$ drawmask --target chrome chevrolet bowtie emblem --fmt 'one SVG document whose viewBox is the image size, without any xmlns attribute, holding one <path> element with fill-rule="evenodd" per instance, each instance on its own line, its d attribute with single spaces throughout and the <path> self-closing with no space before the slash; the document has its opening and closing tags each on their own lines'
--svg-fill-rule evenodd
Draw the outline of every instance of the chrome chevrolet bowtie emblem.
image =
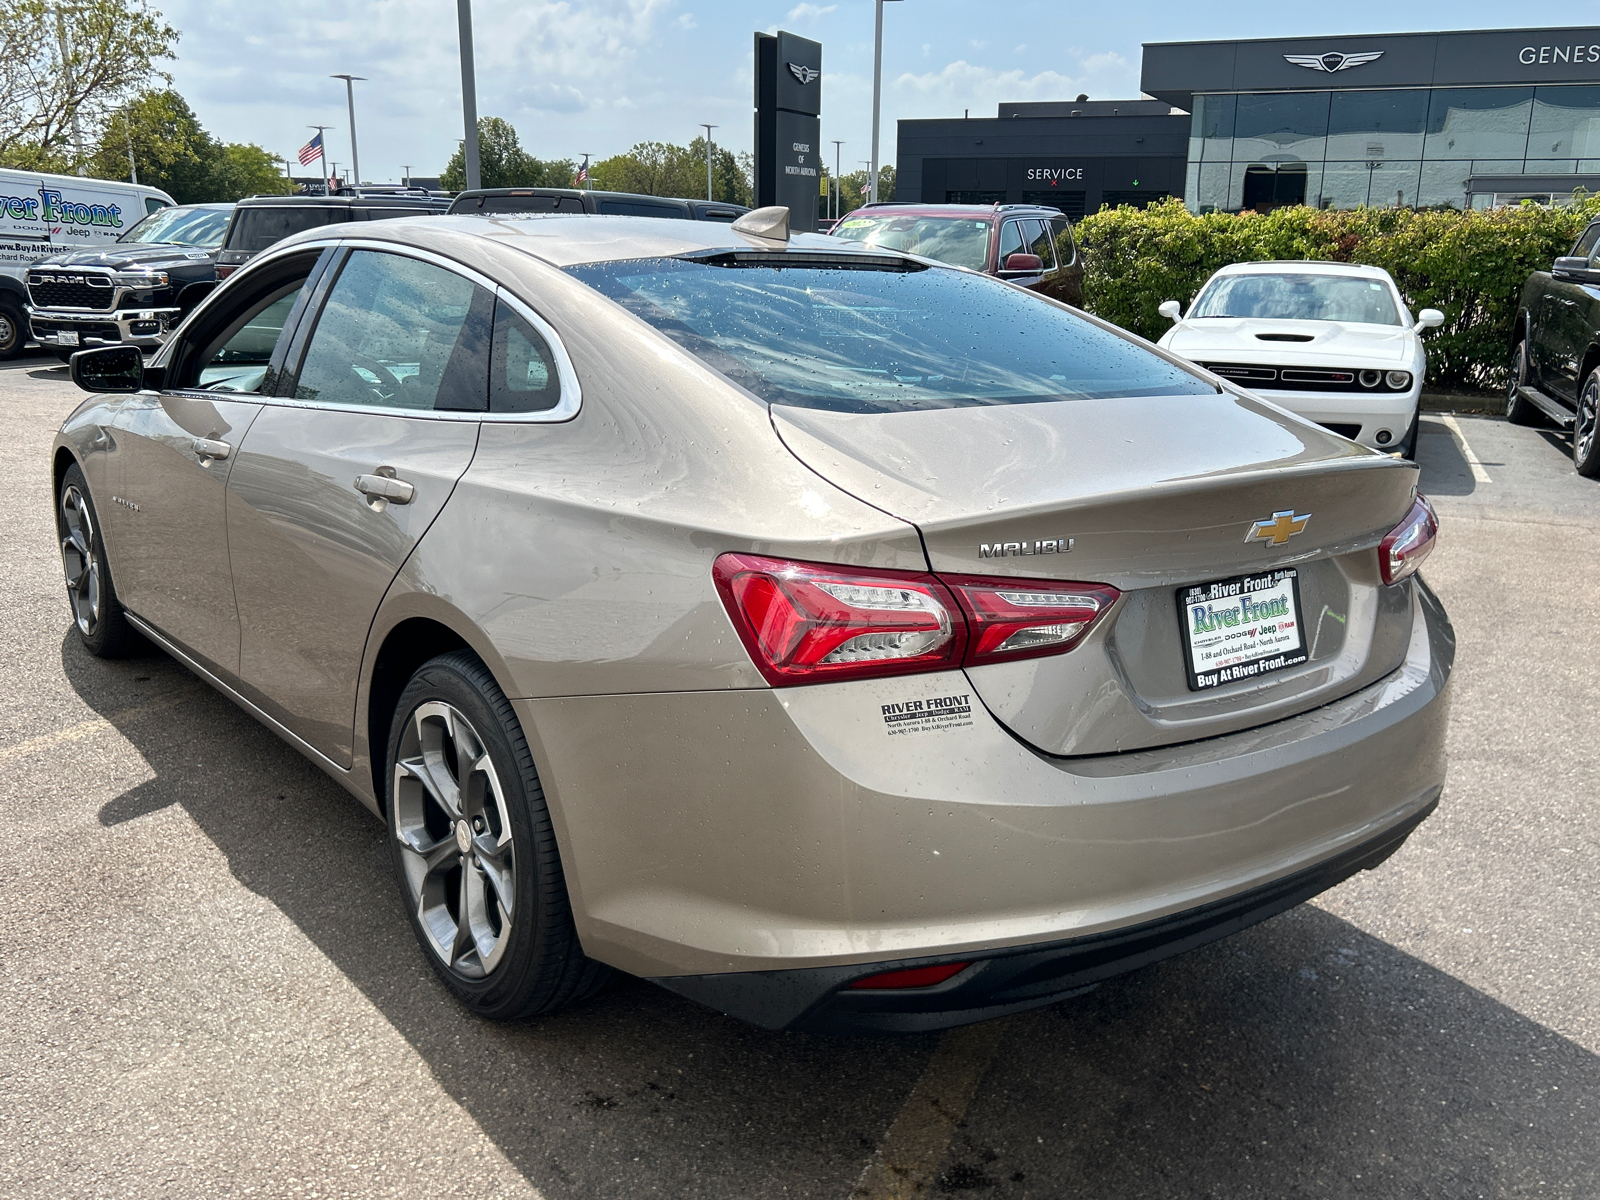
<svg viewBox="0 0 1600 1200">
<path fill-rule="evenodd" d="M 1292 509 L 1275 512 L 1269 520 L 1258 520 L 1251 527 L 1245 539 L 1247 543 L 1258 540 L 1269 541 L 1274 545 L 1281 545 L 1304 530 L 1312 514 L 1298 515 Z"/>
<path fill-rule="evenodd" d="M 1383 55 L 1384 51 L 1351 54 L 1345 54 L 1338 52 L 1329 52 L 1318 55 L 1287 54 L 1283 56 L 1287 62 L 1307 69 L 1330 73 L 1358 67 L 1374 61 Z"/>
<path fill-rule="evenodd" d="M 819 71 L 810 67 L 791 62 L 786 64 L 789 71 L 797 81 L 803 85 L 811 82 L 819 76 Z"/>
</svg>

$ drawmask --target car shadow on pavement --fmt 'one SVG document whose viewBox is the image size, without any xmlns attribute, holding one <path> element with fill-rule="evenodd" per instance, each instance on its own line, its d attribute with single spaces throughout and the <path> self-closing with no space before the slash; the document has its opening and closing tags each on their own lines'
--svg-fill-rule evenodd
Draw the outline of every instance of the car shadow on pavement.
<svg viewBox="0 0 1600 1200">
<path fill-rule="evenodd" d="M 1594 1115 L 1600 1111 L 1600 1059 L 1490 997 L 1324 911 L 1309 905 L 1215 945 L 1107 984 L 1096 993 L 1011 1019 L 998 1053 L 951 1140 L 934 1191 L 1022 1197 L 1462 1196 L 1520 1194 L 1600 1196 Z M 381 822 L 250 717 L 201 688 L 155 715 L 118 721 L 154 777 L 105 804 L 101 822 L 114 826 L 178 804 L 225 856 L 234 879 L 279 908 L 414 1048 L 439 1084 L 549 1200 L 652 1194 L 675 1197 L 812 1196 L 845 1200 L 935 1051 L 938 1036 L 844 1039 L 757 1030 L 636 980 L 623 979 L 581 1006 L 545 1019 L 499 1026 L 466 1015 L 432 974 L 411 934 L 392 880 Z M 61 663 L 78 696 L 109 718 L 127 712 L 130 671 L 152 696 L 194 687 L 185 670 L 160 654 L 123 664 L 95 661 L 69 635 Z"/>
<path fill-rule="evenodd" d="M 1450 429 L 1441 422 L 1425 415 L 1421 418 L 1416 459 L 1421 470 L 1418 488 L 1426 495 L 1463 496 L 1472 494 L 1477 486 L 1472 469 Z"/>
</svg>

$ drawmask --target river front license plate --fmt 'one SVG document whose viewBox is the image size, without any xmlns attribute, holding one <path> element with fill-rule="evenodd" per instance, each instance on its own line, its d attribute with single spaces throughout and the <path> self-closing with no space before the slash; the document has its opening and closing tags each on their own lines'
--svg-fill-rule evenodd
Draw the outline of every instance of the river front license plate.
<svg viewBox="0 0 1600 1200">
<path fill-rule="evenodd" d="M 1298 572 L 1294 569 L 1281 569 L 1254 575 L 1243 575 L 1177 590 L 1177 599 L 1183 632 L 1190 690 L 1197 691 L 1253 679 L 1303 664 L 1308 660 L 1298 594 Z"/>
<path fill-rule="evenodd" d="M 66 330 L 58 332 L 57 337 L 58 344 L 63 345 L 76 346 L 80 344 L 80 336 L 77 331 Z"/>
</svg>

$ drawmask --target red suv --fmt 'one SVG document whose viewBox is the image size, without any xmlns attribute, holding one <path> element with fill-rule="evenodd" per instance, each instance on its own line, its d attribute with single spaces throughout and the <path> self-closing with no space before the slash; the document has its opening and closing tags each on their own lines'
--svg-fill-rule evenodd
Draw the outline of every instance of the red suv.
<svg viewBox="0 0 1600 1200">
<path fill-rule="evenodd" d="M 833 236 L 912 253 L 1003 278 L 1077 307 L 1083 302 L 1083 266 L 1067 220 L 1059 210 L 1045 206 L 1015 204 L 981 205 L 904 203 L 888 202 L 867 205 L 844 216 L 831 231 Z"/>
</svg>

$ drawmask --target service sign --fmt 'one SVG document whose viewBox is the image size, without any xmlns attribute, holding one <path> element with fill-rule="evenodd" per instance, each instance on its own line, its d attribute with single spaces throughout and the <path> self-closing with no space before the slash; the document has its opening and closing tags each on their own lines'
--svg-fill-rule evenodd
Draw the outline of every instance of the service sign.
<svg viewBox="0 0 1600 1200">
<path fill-rule="evenodd" d="M 1256 575 L 1239 576 L 1181 589 L 1177 593 L 1191 691 L 1197 691 L 1255 679 L 1305 663 L 1308 659 L 1298 593 L 1298 571 L 1281 569 Z"/>
</svg>

